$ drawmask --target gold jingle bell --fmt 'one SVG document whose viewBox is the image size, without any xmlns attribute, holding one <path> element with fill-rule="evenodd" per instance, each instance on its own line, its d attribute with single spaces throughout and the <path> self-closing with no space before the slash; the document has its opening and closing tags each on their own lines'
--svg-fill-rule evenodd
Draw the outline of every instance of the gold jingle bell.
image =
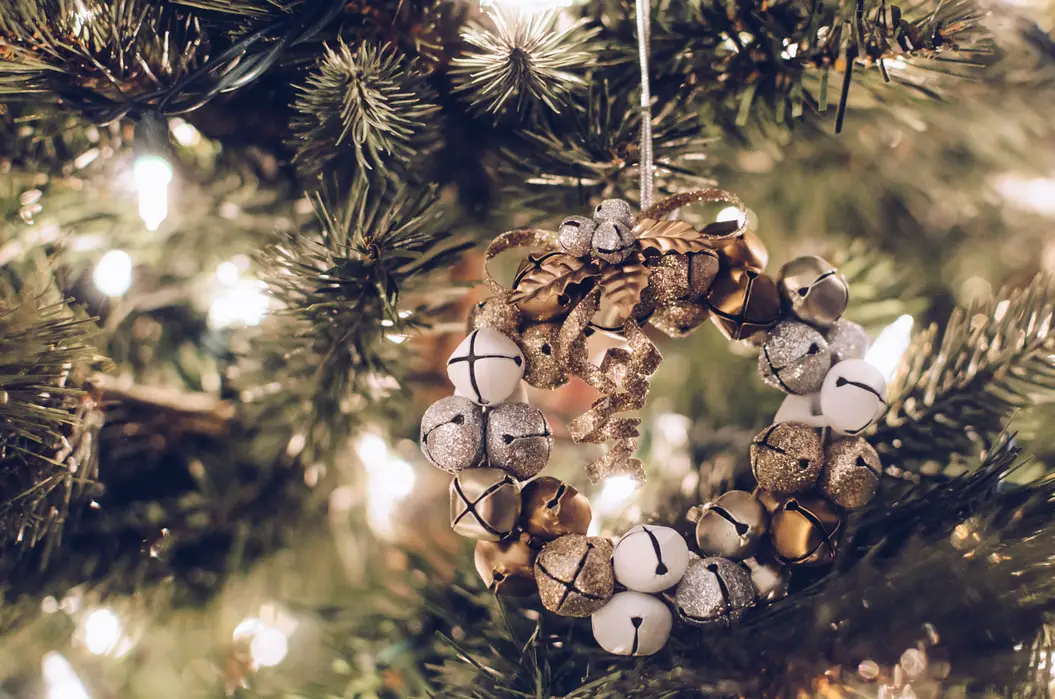
<svg viewBox="0 0 1055 699">
<path fill-rule="evenodd" d="M 550 540 L 569 534 L 586 534 L 592 517 L 591 507 L 588 499 L 573 487 L 555 478 L 549 477 L 539 477 L 523 486 L 521 513 L 519 527 L 539 539 Z"/>
<path fill-rule="evenodd" d="M 802 498 L 792 496 L 783 500 L 771 517 L 771 538 L 774 552 L 784 564 L 809 566 L 822 565 L 832 562 L 835 558 L 842 519 L 823 498 Z"/>
<path fill-rule="evenodd" d="M 724 241 L 720 241 L 717 247 L 718 254 L 723 266 L 732 269 L 744 269 L 748 268 L 760 271 L 764 270 L 768 262 L 768 252 L 764 243 L 750 228 L 743 235 Z"/>
<path fill-rule="evenodd" d="M 780 297 L 775 281 L 754 268 L 723 270 L 714 281 L 707 300 L 712 320 L 727 338 L 734 341 L 747 339 L 760 333 L 778 321 L 781 315 Z"/>
<path fill-rule="evenodd" d="M 520 513 L 521 499 L 517 483 L 503 470 L 492 468 L 473 468 L 460 472 L 450 483 L 450 520 L 452 529 L 458 534 L 472 539 L 498 541 L 512 533 Z"/>
<path fill-rule="evenodd" d="M 510 337 L 516 336 L 520 318 L 520 310 L 504 296 L 495 296 L 479 302 L 471 309 L 468 318 L 467 334 L 485 327 L 490 328 Z"/>
<path fill-rule="evenodd" d="M 474 564 L 479 575 L 489 590 L 496 594 L 518 597 L 530 595 L 537 589 L 534 572 L 534 565 L 537 554 L 537 550 L 528 534 L 522 533 L 516 537 L 511 537 L 499 542 L 485 541 L 477 541 L 474 553 Z"/>
<path fill-rule="evenodd" d="M 750 460 L 753 474 L 759 486 L 778 496 L 804 492 L 811 489 L 816 484 L 824 465 L 823 445 L 819 433 L 815 429 L 803 424 L 787 422 L 771 425 L 755 436 L 750 447 Z"/>
<path fill-rule="evenodd" d="M 725 493 L 703 507 L 695 531 L 698 549 L 704 554 L 710 556 L 719 556 L 735 560 L 741 560 L 754 554 L 768 528 L 768 513 L 756 497 L 747 491 L 732 490 Z"/>
<path fill-rule="evenodd" d="M 709 308 L 705 304 L 687 300 L 669 303 L 658 308 L 648 320 L 651 325 L 671 338 L 677 338 L 686 337 L 707 320 L 710 314 Z"/>
<path fill-rule="evenodd" d="M 567 383 L 569 377 L 567 371 L 556 359 L 556 347 L 561 325 L 557 323 L 534 323 L 529 325 L 519 334 L 518 343 L 525 358 L 525 371 L 523 380 L 533 387 L 546 390 L 555 389 Z"/>
<path fill-rule="evenodd" d="M 821 488 L 826 496 L 837 505 L 846 509 L 854 509 L 864 506 L 874 497 L 879 484 L 883 468 L 878 453 L 866 440 L 860 437 L 850 437 L 831 442 L 827 447 L 825 453 L 825 465 L 820 482 Z"/>
<path fill-rule="evenodd" d="M 541 601 L 549 611 L 565 616 L 587 617 L 602 607 L 614 593 L 614 573 L 612 563 L 613 546 L 607 539 L 573 534 L 561 537 L 546 544 L 535 560 L 535 574 Z"/>
</svg>

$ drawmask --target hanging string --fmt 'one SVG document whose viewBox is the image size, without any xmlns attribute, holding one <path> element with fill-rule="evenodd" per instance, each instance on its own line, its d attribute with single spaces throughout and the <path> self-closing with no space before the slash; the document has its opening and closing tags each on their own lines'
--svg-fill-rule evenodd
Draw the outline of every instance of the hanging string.
<svg viewBox="0 0 1055 699">
<path fill-rule="evenodd" d="M 652 205 L 654 172 L 651 115 L 651 98 L 649 68 L 650 24 L 650 0 L 636 0 L 636 13 L 640 70 L 641 74 L 641 100 L 640 104 L 641 114 L 640 151 L 639 165 L 640 171 L 640 209 L 646 209 Z"/>
</svg>

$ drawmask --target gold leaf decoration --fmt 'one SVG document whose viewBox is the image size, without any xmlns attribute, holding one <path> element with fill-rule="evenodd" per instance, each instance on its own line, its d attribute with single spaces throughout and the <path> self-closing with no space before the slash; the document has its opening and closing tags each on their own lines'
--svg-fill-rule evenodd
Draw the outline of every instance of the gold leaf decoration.
<svg viewBox="0 0 1055 699">
<path fill-rule="evenodd" d="M 638 247 L 644 251 L 655 251 L 661 254 L 673 252 L 684 254 L 700 252 L 712 247 L 712 238 L 698 230 L 692 225 L 684 221 L 657 220 L 649 218 L 641 218 L 636 224 L 634 230 Z"/>
<path fill-rule="evenodd" d="M 551 252 L 538 257 L 530 256 L 522 263 L 514 281 L 512 294 L 510 300 L 516 304 L 533 299 L 562 295 L 570 285 L 580 283 L 599 274 L 598 268 L 580 259 L 563 253 Z"/>
<path fill-rule="evenodd" d="M 647 287 L 651 270 L 642 263 L 640 254 L 619 265 L 609 265 L 604 269 L 599 282 L 603 289 L 604 299 L 603 303 L 618 313 L 621 318 L 629 317 L 633 309 L 640 301 L 642 292 Z"/>
</svg>

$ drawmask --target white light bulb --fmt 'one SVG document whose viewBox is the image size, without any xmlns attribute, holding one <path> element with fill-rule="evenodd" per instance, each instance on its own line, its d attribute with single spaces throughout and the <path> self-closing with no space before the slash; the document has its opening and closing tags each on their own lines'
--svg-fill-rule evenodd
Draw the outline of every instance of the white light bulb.
<svg viewBox="0 0 1055 699">
<path fill-rule="evenodd" d="M 96 265 L 93 274 L 93 281 L 97 289 L 104 294 L 112 297 L 121 296 L 130 288 L 132 280 L 132 261 L 130 256 L 122 250 L 112 250 L 103 255 Z"/>
<path fill-rule="evenodd" d="M 116 647 L 122 636 L 122 627 L 120 619 L 114 611 L 108 608 L 101 608 L 93 611 L 86 617 L 83 626 L 84 643 L 89 652 L 98 655 L 108 654 Z"/>
<path fill-rule="evenodd" d="M 170 163 L 160 156 L 151 154 L 138 156 L 133 165 L 133 175 L 138 194 L 139 214 L 148 230 L 153 231 L 157 230 L 168 215 L 168 186 L 173 177 L 173 169 Z"/>
<path fill-rule="evenodd" d="M 594 506 L 595 511 L 602 514 L 617 511 L 630 499 L 638 487 L 638 481 L 626 475 L 617 475 L 606 479 L 600 493 L 596 499 Z"/>
<path fill-rule="evenodd" d="M 272 667 L 277 665 L 284 659 L 288 652 L 288 638 L 283 632 L 276 628 L 269 626 L 265 626 L 254 635 L 250 644 L 250 654 L 254 662 L 261 667 Z"/>
<path fill-rule="evenodd" d="M 913 318 L 907 314 L 901 316 L 881 331 L 878 337 L 868 350 L 863 360 L 880 370 L 887 382 L 891 381 L 899 366 L 902 358 L 910 345 L 912 329 L 914 324 Z"/>
<path fill-rule="evenodd" d="M 91 699 L 85 687 L 69 662 L 62 654 L 51 650 L 43 656 L 42 663 L 42 673 L 46 690 L 46 699 Z"/>
<path fill-rule="evenodd" d="M 367 512 L 368 524 L 375 533 L 382 536 L 391 536 L 393 532 L 392 517 L 396 505 L 412 493 L 416 480 L 416 474 L 412 466 L 406 461 L 391 453 L 385 440 L 376 434 L 365 434 L 357 441 L 357 450 L 366 472 L 367 480 Z"/>
<path fill-rule="evenodd" d="M 555 9 L 570 7 L 574 2 L 574 0 L 480 0 L 480 9 L 501 8 L 520 11 L 520 13 L 528 15 Z"/>
<path fill-rule="evenodd" d="M 178 117 L 170 120 L 170 130 L 174 138 L 180 145 L 189 147 L 198 145 L 203 140 L 200 133 L 193 125 Z"/>
<path fill-rule="evenodd" d="M 238 282 L 241 272 L 237 265 L 231 261 L 226 261 L 221 263 L 217 266 L 216 275 L 218 281 L 225 286 L 232 287 Z"/>
<path fill-rule="evenodd" d="M 262 282 L 251 279 L 236 279 L 233 285 L 219 289 L 210 306 L 207 321 L 210 328 L 221 329 L 259 325 L 267 314 L 270 306 L 270 297 L 266 294 L 267 286 Z"/>
</svg>

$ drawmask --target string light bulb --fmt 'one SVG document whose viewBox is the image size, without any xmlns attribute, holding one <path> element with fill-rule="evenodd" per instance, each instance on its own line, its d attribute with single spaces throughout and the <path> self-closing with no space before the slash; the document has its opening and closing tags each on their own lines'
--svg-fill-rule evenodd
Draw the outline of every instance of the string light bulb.
<svg viewBox="0 0 1055 699">
<path fill-rule="evenodd" d="M 368 433 L 359 438 L 357 445 L 357 451 L 366 473 L 367 481 L 367 521 L 372 530 L 380 536 L 388 537 L 393 534 L 392 516 L 396 506 L 412 492 L 416 479 L 415 471 L 409 463 L 392 453 L 384 439 L 378 435 Z"/>
<path fill-rule="evenodd" d="M 905 314 L 883 329 L 864 357 L 865 361 L 880 370 L 887 382 L 891 381 L 899 366 L 903 356 L 909 348 L 914 320 L 910 315 Z"/>
<path fill-rule="evenodd" d="M 42 674 L 46 691 L 46 699 L 91 699 L 90 695 L 79 677 L 67 659 L 60 653 L 53 651 L 48 651 L 42 659 Z"/>
<path fill-rule="evenodd" d="M 83 633 L 85 646 L 89 652 L 98 655 L 106 655 L 115 649 L 122 637 L 123 633 L 122 625 L 119 617 L 113 610 L 104 607 L 92 611 L 85 619 L 83 623 Z"/>
<path fill-rule="evenodd" d="M 173 177 L 173 169 L 167 160 L 157 154 L 145 154 L 137 157 L 133 166 L 133 174 L 138 196 L 139 215 L 149 231 L 156 231 L 168 215 L 168 187 Z"/>
<path fill-rule="evenodd" d="M 122 296 L 131 287 L 133 266 L 131 257 L 124 251 L 118 249 L 109 251 L 102 256 L 95 266 L 93 273 L 93 282 L 97 289 L 107 296 L 114 297 Z"/>
</svg>

